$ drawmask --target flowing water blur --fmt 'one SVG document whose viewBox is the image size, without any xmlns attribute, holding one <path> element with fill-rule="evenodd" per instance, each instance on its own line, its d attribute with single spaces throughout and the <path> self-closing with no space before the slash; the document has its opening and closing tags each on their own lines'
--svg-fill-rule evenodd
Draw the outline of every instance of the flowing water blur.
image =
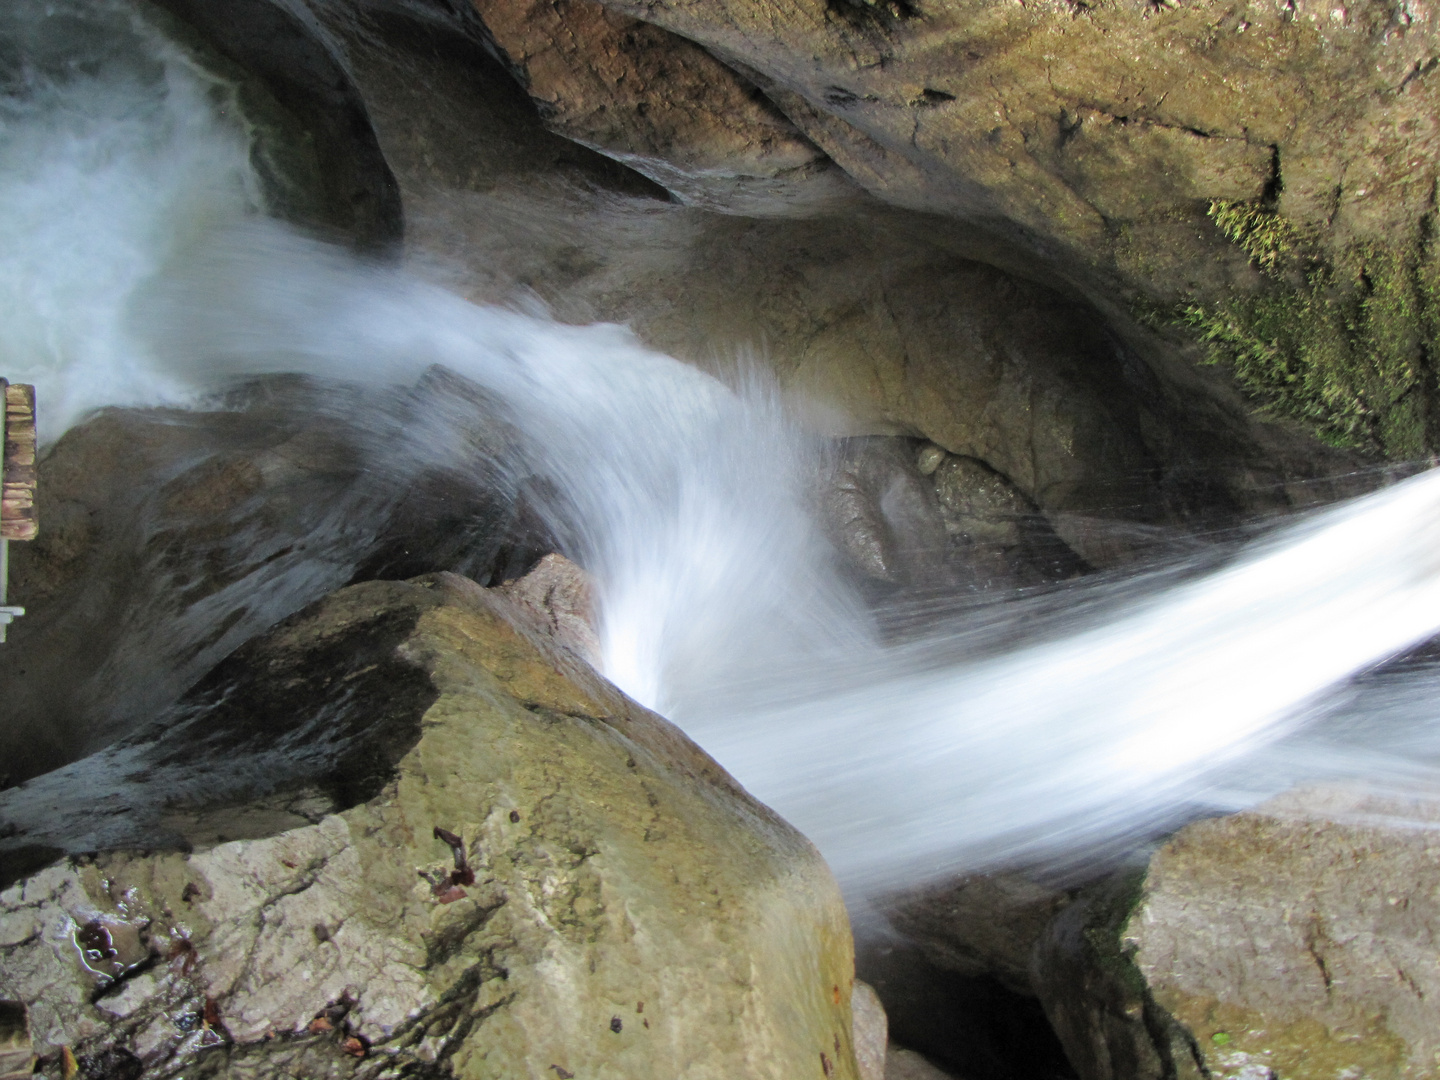
<svg viewBox="0 0 1440 1080">
<path fill-rule="evenodd" d="M 190 403 L 243 376 L 282 371 L 373 385 L 409 385 L 438 364 L 483 387 L 522 438 L 501 469 L 547 477 L 556 494 L 545 509 L 554 532 L 597 581 L 604 672 L 628 693 L 678 722 L 756 794 L 812 837 L 855 892 L 1013 861 L 1065 862 L 1121 847 L 1207 807 L 1234 808 L 1313 776 L 1350 775 L 1384 785 L 1426 780 L 1440 745 L 1431 674 L 1414 669 L 1392 679 L 1354 678 L 1440 630 L 1440 473 L 1426 474 L 1288 526 L 1205 572 L 1088 584 L 1041 615 L 1010 604 L 898 645 L 883 639 L 817 525 L 808 493 L 825 463 L 823 445 L 800 429 L 761 377 L 726 384 L 643 347 L 623 327 L 568 327 L 531 314 L 475 306 L 402 270 L 359 261 L 268 218 L 226 90 L 119 0 L 21 2 L 0 12 L 4 84 L 0 110 L 0 372 L 37 385 L 47 441 L 99 404 Z M 405 462 L 445 461 L 454 430 L 441 422 L 411 432 Z M 996 655 L 993 621 L 1025 614 L 1027 641 Z"/>
</svg>

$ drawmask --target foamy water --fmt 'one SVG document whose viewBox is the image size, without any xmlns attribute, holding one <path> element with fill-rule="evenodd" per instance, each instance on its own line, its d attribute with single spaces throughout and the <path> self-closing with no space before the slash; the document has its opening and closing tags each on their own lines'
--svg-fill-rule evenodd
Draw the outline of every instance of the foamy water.
<svg viewBox="0 0 1440 1080">
<path fill-rule="evenodd" d="M 1440 743 L 1425 675 L 1415 675 L 1382 706 L 1398 719 L 1379 731 L 1364 706 L 1335 697 L 1350 678 L 1440 630 L 1440 472 L 1421 476 L 1293 525 L 1234 557 L 1224 568 L 1167 588 L 1141 589 L 1097 615 L 1051 614 L 1027 647 L 981 660 L 974 627 L 954 626 L 906 647 L 881 645 L 866 609 L 846 584 L 808 505 L 823 447 L 799 429 L 761 379 L 736 389 L 642 346 L 623 327 L 567 327 L 532 315 L 476 306 L 400 270 L 363 264 L 262 217 L 242 129 L 214 114 L 212 80 L 116 2 L 42 6 L 109 29 L 99 36 L 41 18 L 42 4 L 21 2 L 0 15 L 0 30 L 38 58 L 7 77 L 0 146 L 0 373 L 39 385 L 44 437 L 51 438 L 96 405 L 190 401 L 236 377 L 283 370 L 376 384 L 410 384 L 437 363 L 484 387 L 523 437 L 508 467 L 549 477 L 559 493 L 547 510 L 573 555 L 598 579 L 604 672 L 628 693 L 676 720 L 756 794 L 813 837 L 848 885 L 859 891 L 1012 860 L 1063 860 L 1137 838 L 1205 805 L 1234 807 L 1312 775 L 1355 772 L 1382 783 L 1411 778 Z M 445 460 L 452 431 L 441 424 L 413 433 L 407 461 Z M 65 50 L 101 49 L 108 63 L 76 69 Z"/>
</svg>

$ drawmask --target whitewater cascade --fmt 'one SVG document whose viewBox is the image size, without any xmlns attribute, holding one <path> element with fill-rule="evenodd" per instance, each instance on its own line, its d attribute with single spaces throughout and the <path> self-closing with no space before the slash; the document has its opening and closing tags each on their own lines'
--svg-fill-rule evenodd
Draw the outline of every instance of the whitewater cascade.
<svg viewBox="0 0 1440 1080">
<path fill-rule="evenodd" d="M 984 626 L 944 626 L 923 640 L 887 646 L 836 564 L 806 495 L 825 457 L 760 378 L 730 386 L 640 345 L 623 327 L 567 327 L 537 315 L 476 306 L 403 270 L 359 261 L 270 219 L 247 157 L 247 131 L 214 105 L 226 89 L 119 1 L 10 4 L 0 16 L 0 37 L 20 43 L 23 61 L 4 71 L 0 166 L 0 372 L 37 385 L 47 441 L 100 404 L 188 404 L 240 377 L 281 371 L 374 384 L 409 384 L 438 364 L 484 388 L 522 437 L 508 468 L 548 477 L 558 493 L 547 511 L 598 584 L 604 672 L 625 691 L 679 723 L 744 784 L 815 840 L 846 884 L 858 891 L 1011 860 L 1051 861 L 1127 843 L 1203 806 L 1234 807 L 1315 775 L 1354 775 L 1391 784 L 1419 774 L 1440 743 L 1424 673 L 1361 692 L 1347 688 L 1353 677 L 1440 631 L 1440 471 L 1288 525 L 1207 573 L 1128 583 L 1117 600 L 1048 616 L 1026 644 L 996 657 L 975 646 Z M 446 429 L 416 432 L 411 459 L 444 458 Z"/>
</svg>

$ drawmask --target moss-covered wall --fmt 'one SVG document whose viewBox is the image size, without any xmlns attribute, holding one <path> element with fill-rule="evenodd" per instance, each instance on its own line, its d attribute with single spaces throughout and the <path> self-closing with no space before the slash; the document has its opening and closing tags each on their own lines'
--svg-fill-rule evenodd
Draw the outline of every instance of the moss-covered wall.
<svg viewBox="0 0 1440 1080">
<path fill-rule="evenodd" d="M 1436 355 L 1440 350 L 1440 266 L 1437 262 L 1434 217 L 1426 215 L 1412 235 L 1397 237 L 1391 242 L 1356 241 L 1329 255 L 1321 242 L 1262 202 L 1211 201 L 1210 217 L 1227 238 L 1245 251 L 1266 281 L 1262 292 L 1211 303 L 1192 301 L 1181 306 L 1177 320 L 1196 331 L 1208 346 L 1211 360 L 1228 366 L 1240 384 L 1271 413 L 1307 421 L 1325 442 L 1394 459 L 1419 458 L 1440 446 L 1435 414 L 1437 395 Z"/>
</svg>

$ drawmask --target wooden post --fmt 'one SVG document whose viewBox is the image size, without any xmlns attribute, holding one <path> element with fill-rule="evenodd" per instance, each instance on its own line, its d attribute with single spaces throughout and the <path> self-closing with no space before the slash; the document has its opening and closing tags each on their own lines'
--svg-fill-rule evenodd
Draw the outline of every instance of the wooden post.
<svg viewBox="0 0 1440 1080">
<path fill-rule="evenodd" d="M 25 612 L 24 608 L 8 605 L 8 545 L 11 540 L 34 540 L 38 530 L 35 497 L 37 482 L 35 410 L 34 386 L 9 383 L 0 378 L 0 393 L 3 397 L 3 409 L 0 413 L 0 643 L 5 642 L 7 625 Z"/>
<path fill-rule="evenodd" d="M 35 499 L 37 483 L 35 405 L 34 387 L 29 385 L 0 383 L 4 387 L 3 470 L 0 481 L 0 540 L 28 541 L 36 538 L 38 527 Z"/>
</svg>

